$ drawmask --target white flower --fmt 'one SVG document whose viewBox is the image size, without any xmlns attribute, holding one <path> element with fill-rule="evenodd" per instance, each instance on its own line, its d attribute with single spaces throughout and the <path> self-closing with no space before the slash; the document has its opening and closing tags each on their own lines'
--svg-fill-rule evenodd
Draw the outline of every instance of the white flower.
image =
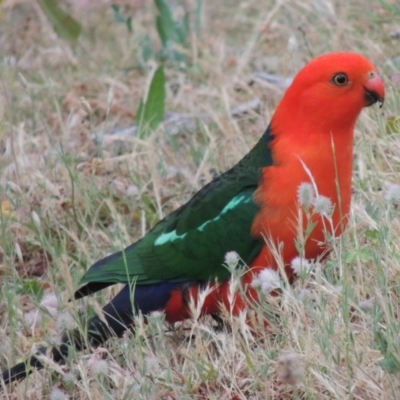
<svg viewBox="0 0 400 400">
<path fill-rule="evenodd" d="M 138 187 L 135 185 L 129 185 L 126 190 L 126 195 L 129 197 L 133 197 L 139 195 L 140 191 Z"/>
<path fill-rule="evenodd" d="M 58 300 L 55 294 L 53 293 L 46 293 L 43 297 L 40 303 L 41 306 L 47 310 L 52 317 L 56 316 L 58 312 L 57 310 L 58 306 Z"/>
<path fill-rule="evenodd" d="M 263 293 L 266 294 L 270 293 L 273 290 L 280 287 L 280 277 L 277 271 L 270 268 L 265 268 L 254 278 L 251 284 L 253 287 L 260 288 Z"/>
<path fill-rule="evenodd" d="M 153 311 L 148 314 L 148 316 L 149 318 L 158 319 L 164 318 L 164 313 L 165 312 L 161 311 L 155 310 L 157 311 Z"/>
<path fill-rule="evenodd" d="M 53 388 L 53 389 L 50 394 L 50 400 L 67 400 L 68 398 L 65 392 L 57 388 Z"/>
<path fill-rule="evenodd" d="M 73 318 L 71 314 L 67 312 L 63 312 L 58 315 L 57 322 L 57 328 L 58 332 L 63 332 L 70 329 L 74 328 L 75 324 L 74 318 Z"/>
<path fill-rule="evenodd" d="M 304 258 L 300 257 L 295 257 L 291 262 L 291 267 L 296 274 L 299 275 L 302 273 L 309 273 L 313 266 L 312 262 Z"/>
<path fill-rule="evenodd" d="M 146 316 L 148 324 L 153 326 L 158 330 L 162 330 L 162 326 L 165 321 L 165 313 L 161 311 L 153 311 L 146 315 Z"/>
<path fill-rule="evenodd" d="M 333 207 L 332 201 L 327 197 L 325 196 L 320 195 L 315 198 L 313 202 L 314 210 L 317 213 L 321 215 L 328 216 L 332 213 Z"/>
<path fill-rule="evenodd" d="M 300 205 L 306 208 L 309 208 L 312 204 L 314 200 L 315 196 L 314 189 L 312 184 L 307 182 L 303 182 L 298 186 L 297 193 L 298 201 Z"/>
<path fill-rule="evenodd" d="M 27 326 L 28 325 L 31 329 L 35 330 L 37 326 L 41 324 L 42 320 L 42 316 L 41 315 L 37 309 L 35 309 L 30 311 L 24 315 L 24 320 Z"/>
<path fill-rule="evenodd" d="M 389 202 L 396 203 L 400 203 L 400 185 L 396 184 L 390 184 L 387 189 L 384 198 Z"/>
<path fill-rule="evenodd" d="M 93 362 L 93 363 L 91 367 L 92 372 L 96 375 L 107 375 L 109 370 L 108 362 L 105 360 L 100 360 Z"/>
<path fill-rule="evenodd" d="M 68 372 L 63 375 L 63 380 L 66 384 L 70 384 L 75 383 L 77 379 L 74 373 L 70 372 Z"/>
<path fill-rule="evenodd" d="M 230 251 L 226 253 L 224 259 L 225 263 L 231 268 L 235 268 L 237 265 L 239 261 L 239 256 L 237 252 L 235 251 Z"/>
<path fill-rule="evenodd" d="M 176 166 L 170 165 L 168 165 L 166 169 L 167 171 L 167 176 L 169 179 L 174 178 L 178 175 L 179 171 L 179 170 Z"/>
</svg>

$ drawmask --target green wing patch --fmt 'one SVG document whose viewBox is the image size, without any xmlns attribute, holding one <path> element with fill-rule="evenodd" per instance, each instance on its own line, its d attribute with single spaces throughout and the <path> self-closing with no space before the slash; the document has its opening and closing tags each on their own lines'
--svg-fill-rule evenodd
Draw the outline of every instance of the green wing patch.
<svg viewBox="0 0 400 400">
<path fill-rule="evenodd" d="M 123 250 L 95 263 L 82 278 L 81 283 L 96 290 L 112 283 L 128 283 L 134 281 L 140 284 L 149 284 L 167 280 L 175 281 L 190 280 L 222 280 L 228 278 L 229 272 L 223 265 L 224 255 L 229 251 L 236 251 L 245 262 L 250 262 L 262 248 L 262 242 L 251 236 L 251 225 L 259 210 L 253 199 L 254 192 L 257 188 L 262 168 L 273 164 L 268 142 L 273 138 L 268 129 L 251 152 L 234 167 L 205 186 L 189 201 L 155 225 L 142 239 Z"/>
</svg>

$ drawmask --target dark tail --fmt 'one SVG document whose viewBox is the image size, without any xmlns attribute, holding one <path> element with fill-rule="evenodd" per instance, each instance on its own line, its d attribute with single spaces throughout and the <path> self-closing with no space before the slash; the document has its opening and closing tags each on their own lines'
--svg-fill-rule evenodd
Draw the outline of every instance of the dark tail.
<svg viewBox="0 0 400 400">
<path fill-rule="evenodd" d="M 96 348 L 113 336 L 121 337 L 124 332 L 133 322 L 132 300 L 130 287 L 127 285 L 103 308 L 103 312 L 106 323 L 97 315 L 89 320 L 87 326 L 87 333 L 86 337 L 83 336 L 80 329 L 76 329 L 63 335 L 60 346 L 52 348 L 51 355 L 54 361 L 58 363 L 63 363 L 68 355 L 68 349 L 72 347 L 79 351 L 85 349 L 88 345 Z M 139 310 L 145 315 L 153 311 L 163 309 L 168 301 L 172 290 L 178 286 L 183 290 L 185 285 L 168 282 L 136 286 L 134 290 L 134 300 L 133 302 L 136 314 Z M 47 349 L 43 347 L 39 351 L 24 362 L 18 364 L 7 370 L 2 373 L 2 378 L 6 384 L 15 381 L 23 380 L 35 369 L 41 370 L 44 366 L 39 359 L 41 355 L 45 354 Z"/>
<path fill-rule="evenodd" d="M 68 349 L 72 346 L 78 351 L 85 349 L 89 345 L 93 347 L 98 347 L 106 341 L 112 336 L 120 337 L 133 321 L 132 304 L 130 297 L 130 293 L 129 286 L 125 286 L 117 295 L 114 299 L 103 308 L 103 312 L 106 322 L 96 316 L 89 320 L 87 326 L 87 335 L 84 339 L 80 329 L 76 329 L 63 335 L 60 346 L 52 348 L 51 355 L 54 361 L 62 364 L 68 355 Z M 42 347 L 39 351 L 24 362 L 22 362 L 3 372 L 2 377 L 6 384 L 15 381 L 23 380 L 35 369 L 41 370 L 44 366 L 39 357 L 46 353 L 46 348 Z"/>
</svg>

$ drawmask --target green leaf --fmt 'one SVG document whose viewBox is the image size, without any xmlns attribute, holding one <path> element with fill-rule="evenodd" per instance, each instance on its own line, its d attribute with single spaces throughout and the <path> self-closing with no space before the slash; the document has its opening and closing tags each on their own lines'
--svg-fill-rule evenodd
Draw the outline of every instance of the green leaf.
<svg viewBox="0 0 400 400">
<path fill-rule="evenodd" d="M 49 20 L 58 36 L 64 39 L 69 40 L 75 40 L 79 37 L 81 30 L 80 24 L 69 15 L 60 8 L 56 0 L 39 0 L 39 3 L 43 11 Z"/>
<path fill-rule="evenodd" d="M 390 373 L 396 373 L 400 372 L 400 363 L 398 359 L 391 354 L 389 353 L 385 358 L 379 361 L 379 365 L 385 370 Z"/>
<path fill-rule="evenodd" d="M 179 39 L 179 43 L 183 46 L 186 42 L 186 40 L 189 30 L 189 14 L 186 10 L 184 18 L 176 22 L 175 23 L 175 30 L 177 35 Z"/>
<path fill-rule="evenodd" d="M 39 301 L 42 299 L 44 291 L 43 288 L 40 283 L 37 279 L 31 279 L 29 280 L 25 280 L 22 286 L 22 289 L 23 293 L 32 295 L 37 299 L 35 300 Z"/>
<path fill-rule="evenodd" d="M 126 18 L 124 15 L 120 5 L 116 4 L 112 4 L 111 7 L 112 8 L 115 21 L 119 23 L 124 23 L 131 34 L 133 32 L 132 23 L 132 18 L 131 16 Z"/>
<path fill-rule="evenodd" d="M 140 39 L 140 44 L 142 60 L 145 62 L 146 62 L 153 57 L 154 53 L 151 43 L 151 40 L 149 35 L 147 33 L 145 36 Z"/>
<path fill-rule="evenodd" d="M 134 32 L 133 31 L 132 22 L 132 17 L 128 17 L 126 20 L 126 25 L 130 33 Z"/>
<path fill-rule="evenodd" d="M 113 15 L 116 22 L 121 23 L 125 23 L 125 19 L 122 12 L 121 13 L 121 9 L 120 5 L 116 4 L 112 4 L 111 7 L 113 10 Z"/>
<path fill-rule="evenodd" d="M 167 33 L 165 32 L 161 17 L 159 16 L 157 16 L 156 21 L 156 27 L 163 47 L 166 47 L 168 43 L 168 40 Z"/>
<path fill-rule="evenodd" d="M 388 347 L 388 343 L 384 334 L 382 331 L 379 330 L 375 332 L 373 343 L 373 347 L 377 349 L 381 352 L 382 355 L 385 355 L 387 352 Z"/>
<path fill-rule="evenodd" d="M 173 19 L 171 11 L 167 3 L 163 0 L 155 0 L 156 6 L 159 12 L 156 22 L 158 32 L 161 40 L 164 47 L 166 47 L 169 42 L 184 44 L 181 41 L 177 32 L 175 23 Z"/>
<path fill-rule="evenodd" d="M 373 260 L 373 258 L 374 254 L 372 250 L 368 248 L 362 248 L 364 249 L 360 249 L 359 254 L 359 259 L 364 262 Z"/>
<path fill-rule="evenodd" d="M 370 229 L 365 232 L 365 236 L 371 239 L 377 239 L 379 236 L 379 231 L 376 229 Z"/>
<path fill-rule="evenodd" d="M 148 136 L 151 132 L 155 130 L 161 122 L 164 116 L 165 102 L 166 93 L 165 92 L 165 76 L 163 67 L 159 66 L 155 71 L 150 83 L 145 99 L 142 99 L 139 105 L 137 113 L 138 135 L 142 139 Z"/>
</svg>

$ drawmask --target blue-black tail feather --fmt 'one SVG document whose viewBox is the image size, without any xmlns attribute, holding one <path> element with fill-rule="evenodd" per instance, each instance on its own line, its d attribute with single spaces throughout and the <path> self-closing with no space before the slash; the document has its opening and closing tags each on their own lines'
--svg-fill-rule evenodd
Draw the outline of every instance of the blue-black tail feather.
<svg viewBox="0 0 400 400">
<path fill-rule="evenodd" d="M 61 341 L 61 345 L 52 348 L 51 355 L 54 361 L 58 363 L 63 363 L 68 356 L 69 348 L 72 347 L 79 351 L 84 349 L 89 345 L 93 347 L 97 347 L 105 342 L 112 336 L 120 337 L 129 326 L 133 324 L 134 315 L 140 312 L 144 315 L 148 314 L 153 311 L 163 309 L 166 305 L 169 299 L 172 290 L 179 287 L 183 290 L 187 283 L 178 283 L 167 282 L 147 285 L 137 285 L 132 292 L 127 284 L 103 309 L 103 313 L 105 321 L 98 316 L 92 317 L 88 322 L 86 335 L 82 335 L 82 330 L 78 329 L 73 330 L 64 334 Z M 46 348 L 42 347 L 37 353 L 33 355 L 25 362 L 20 363 L 2 373 L 2 379 L 7 383 L 18 380 L 22 380 L 31 373 L 33 369 L 41 369 L 44 367 L 39 358 L 46 353 Z"/>
</svg>

